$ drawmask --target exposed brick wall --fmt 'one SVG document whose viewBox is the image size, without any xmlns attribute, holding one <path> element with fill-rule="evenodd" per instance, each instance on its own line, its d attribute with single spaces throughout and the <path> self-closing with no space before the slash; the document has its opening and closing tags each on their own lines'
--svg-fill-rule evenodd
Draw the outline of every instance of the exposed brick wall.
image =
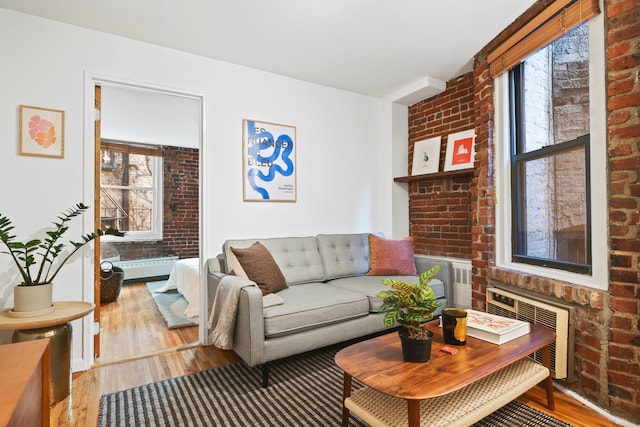
<svg viewBox="0 0 640 427">
<path fill-rule="evenodd" d="M 609 204 L 610 262 L 610 303 L 611 317 L 609 326 L 607 356 L 608 397 L 613 408 L 635 415 L 637 421 L 640 416 L 640 223 L 640 8 L 637 0 L 606 1 L 608 93 L 607 111 L 608 119 L 609 186 L 610 198 Z"/>
<path fill-rule="evenodd" d="M 163 211 L 163 241 L 153 241 L 114 243 L 107 244 L 116 249 L 122 260 L 152 258 L 176 255 L 180 258 L 186 258 L 199 257 L 199 155 L 197 149 L 174 147 L 166 147 L 164 151 L 163 164 L 164 178 Z"/>
<path fill-rule="evenodd" d="M 471 253 L 469 242 L 471 238 L 470 201 L 471 174 L 452 177 L 427 178 L 409 183 L 409 213 L 410 235 L 415 237 L 417 253 L 428 255 L 447 256 L 470 259 Z M 409 168 L 413 163 L 413 149 L 415 142 L 436 136 L 442 136 L 439 171 L 444 170 L 447 136 L 449 134 L 473 128 L 473 77 L 470 73 L 447 83 L 447 88 L 443 93 L 409 107 Z"/>
<path fill-rule="evenodd" d="M 487 285 L 499 285 L 530 290 L 576 307 L 575 363 L 578 381 L 567 385 L 591 400 L 631 419 L 638 420 L 640 415 L 640 326 L 638 317 L 640 292 L 639 280 L 640 244 L 638 227 L 640 204 L 640 142 L 640 119 L 637 114 L 640 103 L 640 84 L 638 77 L 640 34 L 638 23 L 637 0 L 607 1 L 604 11 L 607 23 L 607 50 L 608 126 L 610 243 L 611 262 L 609 291 L 600 291 L 545 278 L 536 277 L 496 268 L 494 262 L 494 218 L 493 187 L 489 178 L 492 174 L 493 82 L 488 73 L 486 54 L 509 34 L 519 29 L 528 16 L 522 18 L 504 32 L 476 56 L 474 71 L 475 89 L 474 107 L 476 112 L 477 150 L 474 182 L 476 199 L 471 202 L 477 206 L 472 217 L 473 306 L 480 309 L 485 309 L 485 292 Z M 538 2 L 533 6 L 534 11 L 543 6 L 545 2 Z"/>
<path fill-rule="evenodd" d="M 487 287 L 496 285 L 517 290 L 524 289 L 556 301 L 574 306 L 576 310 L 575 367 L 578 381 L 565 385 L 610 411 L 635 422 L 640 422 L 640 128 L 640 11 L 637 0 L 605 1 L 607 77 L 607 123 L 609 234 L 609 290 L 602 291 L 551 279 L 532 276 L 495 267 L 494 252 L 495 241 L 494 156 L 493 126 L 494 120 L 493 80 L 489 76 L 486 54 L 544 8 L 548 1 L 540 0 L 501 33 L 475 57 L 473 76 L 473 115 L 476 133 L 476 159 L 473 176 L 467 190 L 470 203 L 469 213 L 471 236 L 465 244 L 471 247 L 469 256 L 472 260 L 472 299 L 474 308 L 485 310 L 485 292 Z M 458 203 L 449 196 L 439 200 L 426 191 L 452 188 L 456 184 L 440 177 L 435 180 L 409 184 L 411 233 L 419 238 L 426 233 L 427 216 L 449 208 L 440 204 Z M 448 134 L 447 130 L 441 129 L 440 116 L 422 113 L 447 93 L 412 106 L 409 112 L 409 154 L 415 141 L 431 136 Z M 445 255 L 444 251 L 429 245 L 428 240 L 416 249 L 422 253 Z M 457 84 L 457 79 L 449 83 L 448 91 Z"/>
</svg>

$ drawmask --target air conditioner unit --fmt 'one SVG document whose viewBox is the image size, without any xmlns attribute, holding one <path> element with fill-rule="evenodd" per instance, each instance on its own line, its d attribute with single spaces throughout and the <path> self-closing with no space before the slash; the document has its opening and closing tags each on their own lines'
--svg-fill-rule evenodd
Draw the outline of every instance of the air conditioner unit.
<svg viewBox="0 0 640 427">
<path fill-rule="evenodd" d="M 487 303 L 487 312 L 493 314 L 520 320 L 547 327 L 556 333 L 556 340 L 551 345 L 551 361 L 553 378 L 571 381 L 575 380 L 574 369 L 574 337 L 575 329 L 573 307 L 542 300 L 534 297 L 514 293 L 496 288 L 488 288 L 486 297 Z M 542 363 L 542 354 L 540 350 L 531 357 L 538 362 Z"/>
</svg>

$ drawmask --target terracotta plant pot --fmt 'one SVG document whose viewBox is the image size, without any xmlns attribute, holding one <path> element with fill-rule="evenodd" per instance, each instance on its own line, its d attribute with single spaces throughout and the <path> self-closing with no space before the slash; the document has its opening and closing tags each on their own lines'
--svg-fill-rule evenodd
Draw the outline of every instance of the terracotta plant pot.
<svg viewBox="0 0 640 427">
<path fill-rule="evenodd" d="M 9 314 L 15 317 L 31 317 L 49 313 L 53 311 L 54 307 L 52 303 L 52 283 L 47 284 L 33 285 L 25 286 L 20 284 L 14 288 L 14 307 Z"/>
<path fill-rule="evenodd" d="M 416 363 L 426 362 L 430 360 L 433 336 L 433 334 L 430 330 L 428 339 L 414 339 L 409 337 L 408 329 L 401 327 L 399 329 L 399 333 L 402 345 L 403 359 L 408 362 L 418 362 Z"/>
</svg>

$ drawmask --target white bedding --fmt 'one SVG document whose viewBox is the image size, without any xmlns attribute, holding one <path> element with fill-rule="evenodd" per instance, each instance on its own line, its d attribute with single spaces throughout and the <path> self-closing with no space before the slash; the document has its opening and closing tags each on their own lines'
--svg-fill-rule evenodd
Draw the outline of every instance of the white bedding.
<svg viewBox="0 0 640 427">
<path fill-rule="evenodd" d="M 175 264 L 170 274 L 167 284 L 155 292 L 165 292 L 172 289 L 176 289 L 188 301 L 188 306 L 184 313 L 185 316 L 190 318 L 199 316 L 199 285 L 200 267 L 198 258 L 180 259 Z"/>
</svg>

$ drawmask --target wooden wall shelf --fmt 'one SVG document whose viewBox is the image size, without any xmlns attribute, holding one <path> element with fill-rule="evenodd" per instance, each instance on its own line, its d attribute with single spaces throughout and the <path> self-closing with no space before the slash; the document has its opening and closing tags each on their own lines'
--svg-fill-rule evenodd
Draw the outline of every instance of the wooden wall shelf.
<svg viewBox="0 0 640 427">
<path fill-rule="evenodd" d="M 447 171 L 428 174 L 415 175 L 411 176 L 395 177 L 393 182 L 410 182 L 427 179 L 432 179 L 453 176 L 460 176 L 464 175 L 473 174 L 474 170 L 473 168 L 464 169 L 451 171 Z"/>
</svg>

